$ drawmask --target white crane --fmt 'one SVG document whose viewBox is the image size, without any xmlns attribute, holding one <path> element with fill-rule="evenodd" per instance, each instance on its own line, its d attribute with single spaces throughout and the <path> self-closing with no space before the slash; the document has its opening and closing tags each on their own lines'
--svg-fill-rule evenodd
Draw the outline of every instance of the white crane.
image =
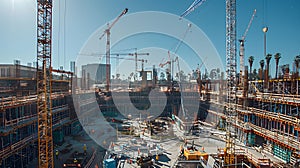
<svg viewBox="0 0 300 168">
<path fill-rule="evenodd" d="M 139 53 L 136 51 L 135 53 L 129 54 L 127 55 L 134 56 L 135 56 L 135 71 L 137 74 L 138 68 L 137 61 L 138 61 L 140 60 L 136 57 L 139 55 L 146 55 L 147 56 L 151 54 L 147 53 Z"/>
<path fill-rule="evenodd" d="M 112 55 L 118 56 L 116 57 L 117 73 L 119 73 L 118 67 L 119 63 L 119 61 L 118 57 L 121 56 L 135 56 L 135 71 L 137 74 L 138 69 L 137 71 L 138 67 L 137 62 L 141 60 L 142 59 L 138 59 L 137 56 L 141 55 L 142 56 L 147 56 L 151 54 L 149 53 L 141 53 L 136 52 L 132 53 L 110 53 L 110 57 Z M 96 53 L 92 53 L 90 54 L 79 54 L 77 55 L 90 56 L 99 57 L 100 61 L 102 60 L 103 56 L 107 55 L 106 54 Z M 121 57 L 120 59 L 122 59 Z"/>
<path fill-rule="evenodd" d="M 106 90 L 109 91 L 110 83 L 110 66 L 109 68 L 110 62 L 110 30 L 116 23 L 120 18 L 128 12 L 128 8 L 125 8 L 121 14 L 112 22 L 112 24 L 107 23 L 107 28 L 104 32 L 100 37 L 99 39 L 101 40 L 104 36 L 106 33 Z"/>
<path fill-rule="evenodd" d="M 256 13 L 256 9 L 254 9 L 252 16 L 244 33 L 241 39 L 239 40 L 240 44 L 240 66 L 241 78 L 244 74 L 244 52 L 245 50 L 244 45 L 245 39 L 249 30 L 253 20 Z"/>
</svg>

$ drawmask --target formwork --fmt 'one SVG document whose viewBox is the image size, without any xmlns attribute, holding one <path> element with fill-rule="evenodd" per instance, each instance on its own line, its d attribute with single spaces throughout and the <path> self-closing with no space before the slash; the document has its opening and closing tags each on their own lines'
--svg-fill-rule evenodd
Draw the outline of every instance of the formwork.
<svg viewBox="0 0 300 168">
<path fill-rule="evenodd" d="M 1 88 L 0 89 L 0 168 L 13 167 L 26 167 L 26 165 L 34 160 L 38 157 L 37 142 L 38 139 L 37 134 L 37 106 L 36 83 L 36 68 L 15 64 L 12 65 L 8 64 L 6 65 L 0 65 L 1 72 L 0 77 Z M 52 83 L 53 89 L 52 99 L 53 109 L 52 108 L 53 116 L 53 128 L 55 137 L 54 141 L 58 145 L 63 143 L 64 136 L 69 134 L 67 127 L 77 119 L 71 116 L 74 116 L 72 108 L 68 103 L 71 98 L 71 77 L 66 75 L 60 75 L 54 74 Z"/>
</svg>

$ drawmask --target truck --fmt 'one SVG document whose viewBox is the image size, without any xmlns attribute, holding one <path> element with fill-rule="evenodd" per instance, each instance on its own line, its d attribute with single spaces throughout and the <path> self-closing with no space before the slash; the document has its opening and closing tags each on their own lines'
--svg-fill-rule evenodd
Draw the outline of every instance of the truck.
<svg viewBox="0 0 300 168">
<path fill-rule="evenodd" d="M 81 168 L 85 166 L 87 162 L 87 155 L 84 153 L 79 153 L 75 151 L 76 152 L 72 153 L 70 157 L 63 163 L 63 167 L 66 168 Z"/>
<path fill-rule="evenodd" d="M 202 158 L 207 161 L 208 159 L 208 154 L 204 151 L 199 151 L 194 145 L 194 141 L 192 141 L 192 145 L 191 146 L 187 146 L 187 145 L 184 147 L 181 146 L 181 157 L 182 155 L 185 160 L 200 160 Z"/>
<path fill-rule="evenodd" d="M 142 168 L 146 168 L 151 167 L 154 163 L 154 162 L 151 156 L 145 157 L 142 156 L 137 158 L 137 162 L 138 166 L 140 166 Z"/>
</svg>

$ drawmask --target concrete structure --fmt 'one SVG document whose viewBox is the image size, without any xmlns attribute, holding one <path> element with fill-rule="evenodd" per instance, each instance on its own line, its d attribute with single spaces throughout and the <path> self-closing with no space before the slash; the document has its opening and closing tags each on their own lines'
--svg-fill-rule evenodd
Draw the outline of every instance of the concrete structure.
<svg viewBox="0 0 300 168">
<path fill-rule="evenodd" d="M 89 80 L 94 81 L 93 85 L 94 84 L 105 83 L 106 75 L 106 64 L 87 64 L 82 66 L 82 78 L 84 78 L 88 79 L 87 77 L 89 76 Z M 110 65 L 109 68 L 110 70 Z"/>
<path fill-rule="evenodd" d="M 38 157 L 37 142 L 37 107 L 36 103 L 37 99 L 36 90 L 36 68 L 25 66 L 18 64 L 14 64 L 0 65 L 0 84 L 1 82 L 0 94 L 0 168 L 15 167 L 24 167 L 34 160 Z M 81 129 L 73 106 L 71 94 L 71 77 L 63 75 L 53 75 L 52 93 L 53 133 L 53 141 L 55 145 L 61 145 L 64 141 L 64 136 L 77 134 Z"/>
</svg>

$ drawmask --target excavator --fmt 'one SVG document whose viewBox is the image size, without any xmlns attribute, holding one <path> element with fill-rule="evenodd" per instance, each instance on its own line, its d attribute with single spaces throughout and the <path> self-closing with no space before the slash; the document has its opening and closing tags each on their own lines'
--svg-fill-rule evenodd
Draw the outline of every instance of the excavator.
<svg viewBox="0 0 300 168">
<path fill-rule="evenodd" d="M 183 157 L 183 159 L 188 160 L 198 160 L 202 159 L 207 161 L 208 159 L 208 155 L 204 150 L 204 149 L 203 147 L 201 151 L 200 151 L 195 147 L 194 142 L 193 140 L 191 146 L 188 146 L 187 142 L 185 139 L 185 144 L 180 146 L 181 150 L 180 148 L 181 153 L 181 157 Z"/>
</svg>

